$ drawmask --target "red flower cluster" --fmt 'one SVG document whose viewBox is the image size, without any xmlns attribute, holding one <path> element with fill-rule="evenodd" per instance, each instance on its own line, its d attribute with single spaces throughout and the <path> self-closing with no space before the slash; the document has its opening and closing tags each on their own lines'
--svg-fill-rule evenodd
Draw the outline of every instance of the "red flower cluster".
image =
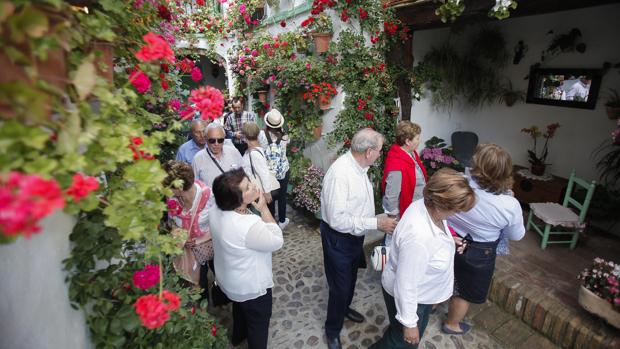
<svg viewBox="0 0 620 349">
<path fill-rule="evenodd" d="M 177 63 L 177 68 L 181 70 L 184 73 L 190 73 L 194 67 L 194 65 L 195 65 L 193 61 L 187 58 L 185 58 Z"/>
<path fill-rule="evenodd" d="M 307 101 L 313 101 L 317 100 L 321 104 L 325 104 L 329 103 L 332 97 L 338 93 L 335 87 L 330 84 L 331 83 L 323 82 L 319 84 L 313 83 L 308 91 L 303 94 L 303 99 Z"/>
<path fill-rule="evenodd" d="M 141 157 L 142 158 L 146 160 L 153 160 L 156 158 L 150 154 L 144 152 L 144 150 L 139 150 L 138 148 L 143 142 L 143 141 L 142 137 L 131 137 L 130 140 L 130 144 L 127 146 L 131 149 L 133 153 L 133 159 L 138 161 Z"/>
<path fill-rule="evenodd" d="M 360 20 L 363 20 L 367 19 L 368 15 L 368 12 L 361 7 L 358 10 L 360 18 Z"/>
<path fill-rule="evenodd" d="M 64 209 L 65 203 L 59 184 L 53 179 L 46 180 L 36 175 L 28 175 L 18 172 L 10 172 L 9 174 L 0 176 L 0 233 L 6 236 L 15 236 L 23 233 L 27 239 L 33 234 L 40 231 L 39 221 L 53 212 L 57 208 Z"/>
<path fill-rule="evenodd" d="M 80 173 L 76 173 L 73 177 L 71 186 L 67 189 L 66 194 L 72 197 L 75 202 L 77 202 L 89 195 L 93 191 L 99 189 L 99 183 L 95 177 L 89 176 L 85 176 Z"/>
<path fill-rule="evenodd" d="M 139 93 L 143 94 L 150 90 L 151 86 L 151 82 L 149 78 L 145 73 L 138 69 L 131 72 L 129 77 L 129 81 L 136 89 Z"/>
<path fill-rule="evenodd" d="M 205 0 L 196 0 L 196 4 L 199 6 L 204 6 L 205 4 Z"/>
<path fill-rule="evenodd" d="M 315 21 L 315 18 L 311 16 L 310 18 L 309 16 L 306 20 L 302 21 L 301 25 L 302 27 L 306 27 L 307 26 Z"/>
<path fill-rule="evenodd" d="M 385 65 L 386 64 L 382 63 L 376 66 L 366 67 L 363 69 L 363 73 L 364 75 L 368 75 L 372 73 L 381 72 L 383 72 L 385 69 Z"/>
<path fill-rule="evenodd" d="M 160 269 L 159 265 L 146 265 L 144 269 L 138 271 L 133 274 L 132 280 L 135 287 L 145 290 L 154 286 L 158 284 L 160 280 Z"/>
<path fill-rule="evenodd" d="M 211 330 L 212 336 L 214 336 L 214 338 L 217 334 L 217 326 L 214 324 L 213 323 Z"/>
<path fill-rule="evenodd" d="M 282 20 L 280 23 L 280 26 L 283 28 L 287 27 L 286 26 L 286 21 Z"/>
<path fill-rule="evenodd" d="M 394 23 L 390 22 L 384 22 L 384 31 L 386 32 L 390 35 L 394 35 L 397 33 L 398 29 L 398 25 Z"/>
<path fill-rule="evenodd" d="M 175 61 L 174 53 L 167 42 L 159 35 L 150 32 L 143 36 L 143 38 L 147 45 L 143 46 L 135 55 L 137 59 L 144 62 L 148 62 L 160 59 L 164 59 L 171 63 Z"/>
<path fill-rule="evenodd" d="M 136 313 L 139 317 L 143 326 L 149 329 L 155 329 L 164 325 L 169 318 L 169 312 L 178 310 L 180 306 L 180 297 L 174 293 L 164 290 L 162 293 L 162 297 L 166 302 L 164 303 L 157 295 L 153 294 L 146 295 L 139 298 L 134 305 Z"/>
<path fill-rule="evenodd" d="M 374 118 L 374 114 L 370 112 L 365 112 L 364 114 L 364 118 L 367 120 L 372 121 Z"/>
<path fill-rule="evenodd" d="M 169 10 L 165 5 L 161 4 L 159 5 L 158 6 L 158 16 L 163 19 L 167 21 L 171 21 L 171 14 Z"/>
<path fill-rule="evenodd" d="M 213 120 L 221 116 L 224 106 L 224 98 L 221 92 L 217 89 L 210 86 L 201 87 L 192 91 L 189 98 L 189 101 L 195 104 L 195 109 L 201 112 L 201 118 L 204 120 Z"/>
<path fill-rule="evenodd" d="M 317 15 L 324 11 L 327 8 L 325 7 L 332 8 L 336 5 L 336 1 L 334 0 L 314 0 L 312 6 L 311 14 L 313 15 Z"/>
<path fill-rule="evenodd" d="M 360 111 L 364 109 L 366 107 L 367 103 L 366 101 L 360 98 L 358 98 L 358 103 L 357 110 Z"/>
<path fill-rule="evenodd" d="M 343 22 L 347 22 L 349 18 L 348 13 L 348 9 L 344 9 L 341 14 L 340 17 L 340 18 Z"/>
</svg>

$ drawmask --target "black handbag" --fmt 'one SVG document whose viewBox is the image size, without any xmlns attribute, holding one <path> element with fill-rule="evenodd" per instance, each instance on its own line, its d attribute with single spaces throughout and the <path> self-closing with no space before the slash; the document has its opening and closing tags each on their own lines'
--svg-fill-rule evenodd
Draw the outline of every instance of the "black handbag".
<svg viewBox="0 0 620 349">
<path fill-rule="evenodd" d="M 227 296 L 221 289 L 217 283 L 218 282 L 214 282 L 212 289 L 211 287 L 211 291 L 212 301 L 214 306 L 221 306 L 229 304 L 231 301 Z"/>
</svg>

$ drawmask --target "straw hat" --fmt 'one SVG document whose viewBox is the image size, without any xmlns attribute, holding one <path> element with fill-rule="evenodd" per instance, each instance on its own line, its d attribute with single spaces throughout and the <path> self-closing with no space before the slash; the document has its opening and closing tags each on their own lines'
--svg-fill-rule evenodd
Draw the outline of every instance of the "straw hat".
<svg viewBox="0 0 620 349">
<path fill-rule="evenodd" d="M 269 127 L 274 128 L 279 128 L 283 126 L 284 122 L 284 118 L 280 112 L 276 109 L 272 109 L 272 110 L 265 114 L 264 119 L 265 124 Z"/>
</svg>

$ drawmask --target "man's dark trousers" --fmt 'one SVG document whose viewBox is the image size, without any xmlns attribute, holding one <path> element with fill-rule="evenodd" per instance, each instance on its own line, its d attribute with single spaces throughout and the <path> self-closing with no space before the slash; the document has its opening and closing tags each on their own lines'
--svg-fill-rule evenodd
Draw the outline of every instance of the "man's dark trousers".
<svg viewBox="0 0 620 349">
<path fill-rule="evenodd" d="M 329 296 L 326 322 L 325 327 L 326 334 L 328 338 L 333 338 L 338 337 L 343 326 L 344 319 L 349 308 L 354 294 L 354 290 L 357 278 L 357 271 L 359 266 L 363 264 L 364 259 L 363 246 L 364 236 L 356 236 L 346 233 L 342 233 L 334 230 L 326 223 L 322 221 L 320 227 L 323 249 L 325 272 L 329 288 Z"/>
</svg>

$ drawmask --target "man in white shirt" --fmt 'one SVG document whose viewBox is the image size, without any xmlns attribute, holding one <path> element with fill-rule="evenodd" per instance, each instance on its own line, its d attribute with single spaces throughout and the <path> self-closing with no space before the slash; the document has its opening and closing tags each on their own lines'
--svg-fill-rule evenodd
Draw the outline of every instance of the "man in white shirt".
<svg viewBox="0 0 620 349">
<path fill-rule="evenodd" d="M 192 167 L 194 172 L 195 178 L 199 180 L 211 188 L 215 178 L 221 174 L 230 170 L 241 167 L 242 163 L 242 158 L 240 153 L 234 146 L 224 143 L 225 139 L 225 131 L 222 125 L 216 122 L 213 122 L 208 125 L 206 130 L 207 148 L 200 151 L 196 154 L 192 163 Z"/>
<path fill-rule="evenodd" d="M 351 142 L 351 150 L 337 159 L 328 170 L 323 180 L 321 196 L 321 210 L 322 220 L 320 228 L 322 239 L 325 269 L 329 290 L 329 297 L 325 329 L 329 349 L 340 349 L 341 345 L 339 336 L 345 317 L 355 322 L 364 322 L 364 316 L 350 308 L 357 277 L 357 269 L 365 260 L 363 250 L 364 235 L 369 230 L 378 229 L 391 234 L 397 223 L 395 218 L 375 216 L 375 206 L 373 189 L 367 175 L 368 168 L 380 157 L 384 139 L 380 133 L 368 128 L 357 132 Z"/>
</svg>

